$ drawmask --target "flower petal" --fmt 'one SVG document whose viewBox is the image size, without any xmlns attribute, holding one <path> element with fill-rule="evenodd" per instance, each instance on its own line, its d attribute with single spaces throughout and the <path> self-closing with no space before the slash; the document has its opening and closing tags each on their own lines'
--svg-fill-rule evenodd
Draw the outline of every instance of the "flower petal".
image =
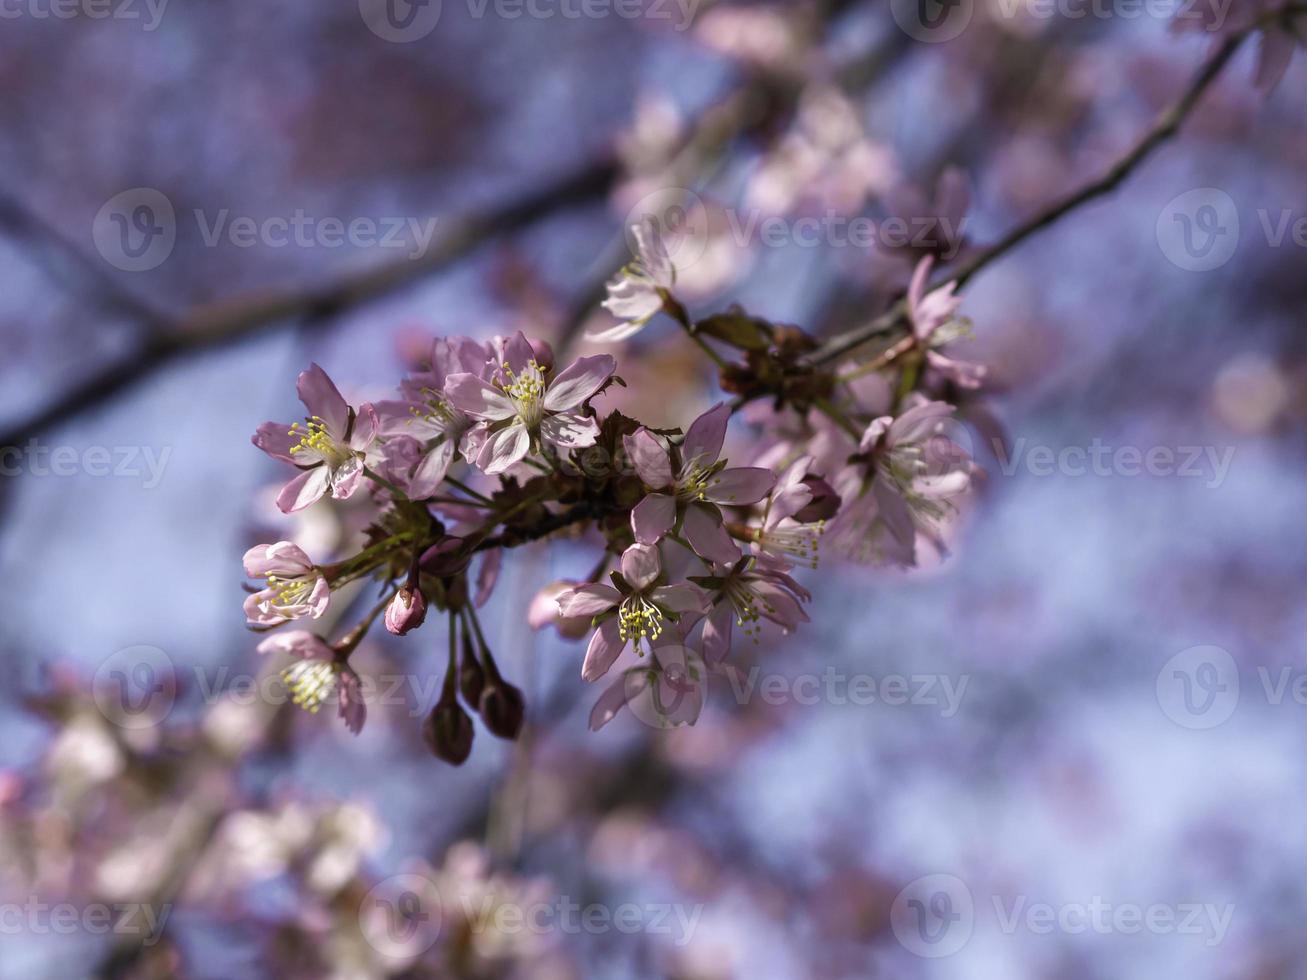
<svg viewBox="0 0 1307 980">
<path fill-rule="evenodd" d="M 676 500 L 671 495 L 652 493 L 645 496 L 631 512 L 631 524 L 633 533 L 638 543 L 651 545 L 663 538 L 674 525 L 676 517 Z"/>
<path fill-rule="evenodd" d="M 618 619 L 614 617 L 604 621 L 595 632 L 588 646 L 582 669 L 582 679 L 588 682 L 594 681 L 606 674 L 626 646 L 625 641 L 621 638 Z"/>
<path fill-rule="evenodd" d="M 433 495 L 443 481 L 453 460 L 454 444 L 451 439 L 443 439 L 420 459 L 407 480 L 407 491 L 410 497 L 419 500 Z"/>
<path fill-rule="evenodd" d="M 702 635 L 702 643 L 704 655 L 710 663 L 719 663 L 727 656 L 731 647 L 733 625 L 737 616 L 729 601 L 721 601 L 711 612 L 705 620 Z"/>
<path fill-rule="evenodd" d="M 504 471 L 517 463 L 526 456 L 530 446 L 530 437 L 525 425 L 519 421 L 491 434 L 486 440 L 478 456 L 477 465 L 488 475 L 495 475 Z"/>
<path fill-rule="evenodd" d="M 637 473 L 646 485 L 654 489 L 660 489 L 670 486 L 673 481 L 673 476 L 669 454 L 662 442 L 646 428 L 642 427 L 633 434 L 624 437 L 624 446 L 631 462 Z"/>
<path fill-rule="evenodd" d="M 243 564 L 247 575 L 252 578 L 266 577 L 270 574 L 282 577 L 294 577 L 302 575 L 310 571 L 313 565 L 307 554 L 291 541 L 279 541 L 272 544 L 261 544 L 248 549 L 243 558 Z"/>
<path fill-rule="evenodd" d="M 300 434 L 291 434 L 291 424 L 268 421 L 259 426 L 251 440 L 254 445 L 275 459 L 294 464 L 298 462 L 289 450 L 300 443 Z"/>
<path fill-rule="evenodd" d="M 630 586 L 637 591 L 645 589 L 658 577 L 661 571 L 661 561 L 657 548 L 651 545 L 637 543 L 624 550 L 621 559 L 621 572 L 623 577 Z"/>
<path fill-rule="evenodd" d="M 543 406 L 547 412 L 560 412 L 577 407 L 596 392 L 613 374 L 616 368 L 615 359 L 610 355 L 605 354 L 579 358 L 553 380 L 544 395 Z"/>
<path fill-rule="evenodd" d="M 624 672 L 620 677 L 607 687 L 596 701 L 589 716 L 589 727 L 591 731 L 598 731 L 614 718 L 621 709 L 626 706 L 630 699 L 643 691 L 648 685 L 651 672 L 645 668 L 635 668 Z"/>
<path fill-rule="evenodd" d="M 720 402 L 693 422 L 686 433 L 682 448 L 682 457 L 686 464 L 696 460 L 702 465 L 709 465 L 719 458 L 731 412 L 730 405 Z"/>
<path fill-rule="evenodd" d="M 564 412 L 545 416 L 540 423 L 540 434 L 542 439 L 549 444 L 566 449 L 583 448 L 594 445 L 600 433 L 599 425 L 593 417 Z"/>
<path fill-rule="evenodd" d="M 284 513 L 293 513 L 310 505 L 325 495 L 330 487 L 330 474 L 326 465 L 320 465 L 301 473 L 284 486 L 276 501 L 278 508 Z"/>
<path fill-rule="evenodd" d="M 617 605 L 622 599 L 621 593 L 611 586 L 599 583 L 583 585 L 557 597 L 557 610 L 564 618 L 579 617 L 592 617 L 608 610 Z"/>
<path fill-rule="evenodd" d="M 513 401 L 503 392 L 479 377 L 469 373 L 452 374 L 446 381 L 445 395 L 456 409 L 476 418 L 497 421 L 514 417 L 517 413 Z"/>
<path fill-rule="evenodd" d="M 697 555 L 703 558 L 722 564 L 732 564 L 741 558 L 741 552 L 722 525 L 720 513 L 716 509 L 692 504 L 686 510 L 683 525 L 684 535 Z"/>
<path fill-rule="evenodd" d="M 650 599 L 678 614 L 691 613 L 704 613 L 707 608 L 707 600 L 702 590 L 692 584 L 684 583 L 657 588 L 651 592 Z"/>
<path fill-rule="evenodd" d="M 321 418 L 326 423 L 329 433 L 338 438 L 343 438 L 348 422 L 348 404 L 324 370 L 314 362 L 309 368 L 300 374 L 297 381 L 297 392 L 309 415 Z"/>
<path fill-rule="evenodd" d="M 776 476 L 771 470 L 753 467 L 737 467 L 723 470 L 713 478 L 705 489 L 705 498 L 715 503 L 739 506 L 755 503 L 765 497 L 775 484 Z"/>
</svg>

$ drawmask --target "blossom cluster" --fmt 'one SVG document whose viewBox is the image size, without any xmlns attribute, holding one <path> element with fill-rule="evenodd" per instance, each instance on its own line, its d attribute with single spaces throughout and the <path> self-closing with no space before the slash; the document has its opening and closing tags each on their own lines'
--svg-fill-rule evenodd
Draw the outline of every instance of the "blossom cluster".
<svg viewBox="0 0 1307 980">
<path fill-rule="evenodd" d="M 442 694 L 425 722 L 424 734 L 435 755 L 457 764 L 470 753 L 474 730 L 470 708 L 496 736 L 515 738 L 524 723 L 525 699 L 500 673 L 477 616 L 494 588 L 504 551 L 565 533 L 596 548 L 596 564 L 586 580 L 550 584 L 532 602 L 528 622 L 587 642 L 579 673 L 587 683 L 609 678 L 590 715 L 595 730 L 628 706 L 643 720 L 669 725 L 694 723 L 703 705 L 708 677 L 726 670 L 737 637 L 793 632 L 807 622 L 811 594 L 794 576 L 816 565 L 824 544 L 842 557 L 881 565 L 912 566 L 926 553 L 942 554 L 975 466 L 948 428 L 958 399 L 982 385 L 985 370 L 941 351 L 968 331 L 953 284 L 929 288 L 933 257 L 922 258 L 902 305 L 901 335 L 871 354 L 855 352 L 822 364 L 817 341 L 798 328 L 755 318 L 737 307 L 696 321 L 675 294 L 676 270 L 655 224 L 634 227 L 637 255 L 610 284 L 606 307 L 620 322 L 591 333 L 592 343 L 627 341 L 663 313 L 718 363 L 724 400 L 679 429 L 655 429 L 608 406 L 614 386 L 623 386 L 615 357 L 605 352 L 558 365 L 549 343 L 518 333 L 484 342 L 467 337 L 436 338 L 421 371 L 402 380 L 395 399 L 351 406 L 316 363 L 298 377 L 304 420 L 264 423 L 252 438 L 257 448 L 297 470 L 276 498 L 283 513 L 363 495 L 369 520 L 357 553 L 333 562 L 318 562 L 289 540 L 257 545 L 245 554 L 245 572 L 258 582 L 244 604 L 250 628 L 270 631 L 296 620 L 300 627 L 274 632 L 259 645 L 260 652 L 293 658 L 283 676 L 295 703 L 313 712 L 333 698 L 350 730 L 360 731 L 367 712 L 351 656 L 376 619 L 397 636 L 420 628 L 433 608 L 447 618 L 448 658 Z M 339 639 L 332 641 L 301 626 L 323 617 L 344 585 L 364 579 L 379 581 L 383 599 Z M 737 415 L 753 437 L 738 455 L 727 456 L 728 426 Z"/>
</svg>

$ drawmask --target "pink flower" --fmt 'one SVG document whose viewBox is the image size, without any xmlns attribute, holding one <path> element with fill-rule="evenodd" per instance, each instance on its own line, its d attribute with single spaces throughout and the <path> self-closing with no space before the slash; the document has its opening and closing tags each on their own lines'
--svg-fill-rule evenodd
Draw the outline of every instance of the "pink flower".
<svg viewBox="0 0 1307 980">
<path fill-rule="evenodd" d="M 505 345 L 505 360 L 493 383 L 471 373 L 452 374 L 446 381 L 446 394 L 453 407 L 481 421 L 465 438 L 464 454 L 488 475 L 500 474 L 522 460 L 535 447 L 545 444 L 566 450 L 593 445 L 600 431 L 595 419 L 576 411 L 606 383 L 615 370 L 615 360 L 607 355 L 581 358 L 551 380 L 549 370 L 540 365 L 529 342 L 520 332 Z"/>
<path fill-rule="evenodd" d="M 598 342 L 616 342 L 627 339 L 640 331 L 653 316 L 663 309 L 666 297 L 675 284 L 676 272 L 656 224 L 650 218 L 630 227 L 637 246 L 635 258 L 607 283 L 608 298 L 601 305 L 622 322 L 613 326 L 587 332 L 587 339 Z"/>
<path fill-rule="evenodd" d="M 693 725 L 701 712 L 705 697 L 707 679 L 710 669 L 698 652 L 683 645 L 679 635 L 654 644 L 649 662 L 623 671 L 600 695 L 593 707 L 589 719 L 589 728 L 597 732 L 627 706 L 642 723 L 661 729 Z"/>
<path fill-rule="evenodd" d="M 733 626 L 738 626 L 756 640 L 764 619 L 777 624 L 786 635 L 810 619 L 800 605 L 811 600 L 811 594 L 786 573 L 774 567 L 760 564 L 754 559 L 744 559 L 724 575 L 694 580 L 712 591 L 712 607 L 704 623 L 702 635 L 703 652 L 710 664 L 718 664 L 725 658 L 731 647 Z"/>
<path fill-rule="evenodd" d="M 679 622 L 683 615 L 704 612 L 706 607 L 702 591 L 690 584 L 662 585 L 661 561 L 657 547 L 635 543 L 621 557 L 621 573 L 612 575 L 615 586 L 599 584 L 582 585 L 558 597 L 559 614 L 565 619 L 590 617 L 597 627 L 588 647 L 582 670 L 583 680 L 592 681 L 604 675 L 629 644 L 639 654 L 661 636 L 668 621 Z"/>
<path fill-rule="evenodd" d="M 812 462 L 811 457 L 803 456 L 789 466 L 777 481 L 760 522 L 752 528 L 755 538 L 752 550 L 761 558 L 786 568 L 796 562 L 816 569 L 818 561 L 818 543 L 825 526 L 824 519 L 808 524 L 794 518 L 813 500 L 813 492 L 809 484 L 808 469 Z"/>
<path fill-rule="evenodd" d="M 842 552 L 858 559 L 909 566 L 915 563 L 915 539 L 920 533 L 942 546 L 940 524 L 953 510 L 950 499 L 967 491 L 974 467 L 967 453 L 941 432 L 943 423 L 953 414 L 954 407 L 944 402 L 920 401 L 897 418 L 881 417 L 870 423 L 859 444 L 863 457 L 847 466 L 838 477 L 836 486 L 845 504 L 832 525 L 831 534 Z"/>
<path fill-rule="evenodd" d="M 637 542 L 652 545 L 679 526 L 694 552 L 706 560 L 726 564 L 736 561 L 742 553 L 724 528 L 718 504 L 743 506 L 757 502 L 767 495 L 776 479 L 770 470 L 754 467 L 726 468 L 726 461 L 719 459 L 730 414 L 730 407 L 723 403 L 709 410 L 691 424 L 680 447 L 672 448 L 644 426 L 623 440 L 629 458 L 644 483 L 653 490 L 632 510 L 631 525 Z"/>
<path fill-rule="evenodd" d="M 326 579 L 301 549 L 289 541 L 282 541 L 272 544 L 260 544 L 248 550 L 243 559 L 246 573 L 249 577 L 266 579 L 267 587 L 245 599 L 244 609 L 250 625 L 270 627 L 304 616 L 320 617 L 326 609 L 330 598 L 330 588 Z"/>
<path fill-rule="evenodd" d="M 432 348 L 430 370 L 407 378 L 400 384 L 404 400 L 376 402 L 381 435 L 396 441 L 414 441 L 417 446 L 388 446 L 391 474 L 413 499 L 422 499 L 433 495 L 443 480 L 465 433 L 474 425 L 475 420 L 455 407 L 444 393 L 445 382 L 453 374 L 467 373 L 486 378 L 492 366 L 491 352 L 485 345 L 465 337 L 435 340 Z"/>
<path fill-rule="evenodd" d="M 337 499 L 348 499 L 358 488 L 369 452 L 373 448 L 378 427 L 376 412 L 370 404 L 361 405 L 357 411 L 348 405 L 326 373 L 315 363 L 298 377 L 297 391 L 309 414 L 303 424 L 267 422 L 261 425 L 251 441 L 270 456 L 299 467 L 303 472 L 288 483 L 277 498 L 277 505 L 285 514 L 303 509 L 329 492 Z"/>
<path fill-rule="evenodd" d="M 957 284 L 951 282 L 929 293 L 924 293 L 933 261 L 933 256 L 926 256 L 916 267 L 907 296 L 908 310 L 917 344 L 925 353 L 928 366 L 960 387 L 974 389 L 979 387 L 987 373 L 985 366 L 956 360 L 939 353 L 936 349 L 968 334 L 968 323 L 955 315 L 963 300 L 953 294 Z"/>
<path fill-rule="evenodd" d="M 295 704 L 314 714 L 334 692 L 337 697 L 339 715 L 352 733 L 359 734 L 366 720 L 366 707 L 363 701 L 360 680 L 356 672 L 338 656 L 337 651 L 316 635 L 303 630 L 292 630 L 268 637 L 256 647 L 260 654 L 285 653 L 297 657 L 297 662 L 282 672 L 282 677 Z"/>
</svg>

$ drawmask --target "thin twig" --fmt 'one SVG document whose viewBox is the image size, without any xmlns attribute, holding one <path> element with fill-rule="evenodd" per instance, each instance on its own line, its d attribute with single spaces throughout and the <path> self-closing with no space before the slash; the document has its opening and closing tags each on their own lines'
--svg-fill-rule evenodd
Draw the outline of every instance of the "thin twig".
<svg viewBox="0 0 1307 980">
<path fill-rule="evenodd" d="M 1202 66 L 1178 100 L 1161 113 L 1153 125 L 1134 146 L 1099 178 L 1057 201 L 1012 229 L 997 242 L 983 250 L 955 272 L 942 278 L 963 285 L 987 266 L 1032 236 L 1083 205 L 1114 190 L 1164 143 L 1175 135 L 1203 95 L 1247 37 L 1267 24 L 1270 18 L 1262 18 L 1228 38 Z M 806 359 L 811 366 L 828 363 L 873 338 L 892 331 L 905 321 L 906 303 L 901 299 L 890 309 L 867 324 L 830 338 Z"/>
</svg>

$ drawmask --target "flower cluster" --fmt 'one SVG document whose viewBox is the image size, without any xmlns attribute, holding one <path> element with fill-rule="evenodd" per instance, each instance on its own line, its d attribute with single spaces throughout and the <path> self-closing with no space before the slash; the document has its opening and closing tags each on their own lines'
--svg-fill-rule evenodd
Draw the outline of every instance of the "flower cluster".
<svg viewBox="0 0 1307 980">
<path fill-rule="evenodd" d="M 610 678 L 590 717 L 596 730 L 625 708 L 652 725 L 693 724 L 704 704 L 708 677 L 726 670 L 735 638 L 792 632 L 808 621 L 809 592 L 794 576 L 798 568 L 816 568 L 824 542 L 843 558 L 910 567 L 925 550 L 942 553 L 973 474 L 973 462 L 949 429 L 957 401 L 981 385 L 985 371 L 940 351 L 969 331 L 952 284 L 928 288 L 933 256 L 923 259 L 900 306 L 900 324 L 881 350 L 822 360 L 817 341 L 796 327 L 773 324 L 736 308 L 695 321 L 674 294 L 676 272 L 654 226 L 634 228 L 638 255 L 609 285 L 607 308 L 624 322 L 590 336 L 608 342 L 629 340 L 663 313 L 716 361 L 728 400 L 718 403 L 682 428 L 655 429 L 611 407 L 618 363 L 609 353 L 578 358 L 559 370 L 549 344 L 518 333 L 484 342 L 465 337 L 436 339 L 421 370 L 401 381 L 396 399 L 351 406 L 316 364 L 298 378 L 305 420 L 261 425 L 252 440 L 263 452 L 298 469 L 276 498 L 282 512 L 296 513 L 324 497 L 365 499 L 366 524 L 354 553 L 320 564 L 289 540 L 259 545 L 245 553 L 245 573 L 258 582 L 244 604 L 250 628 L 268 631 L 294 620 L 317 620 L 354 600 L 335 599 L 348 584 L 369 578 L 380 583 L 382 600 L 334 642 L 301 628 L 275 633 L 260 644 L 259 651 L 293 659 L 282 675 L 294 702 L 313 712 L 332 699 L 351 731 L 361 730 L 367 711 L 351 656 L 376 620 L 397 636 L 419 629 L 436 610 L 447 620 L 448 654 L 443 689 L 422 730 L 434 754 L 457 765 L 468 757 L 474 736 L 473 713 L 495 736 L 515 738 L 524 724 L 525 698 L 501 675 L 477 615 L 493 591 L 504 551 L 563 533 L 594 545 L 597 560 L 588 579 L 547 585 L 529 608 L 528 624 L 587 642 L 579 671 L 584 682 Z M 738 414 L 753 435 L 728 456 L 728 427 Z"/>
</svg>

